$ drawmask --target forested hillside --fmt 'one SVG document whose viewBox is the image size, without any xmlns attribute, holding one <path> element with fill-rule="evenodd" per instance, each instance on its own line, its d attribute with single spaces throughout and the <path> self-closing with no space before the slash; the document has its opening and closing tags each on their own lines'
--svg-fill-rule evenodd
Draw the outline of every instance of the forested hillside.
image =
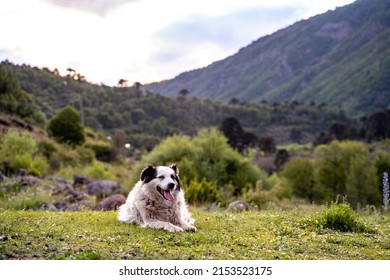
<svg viewBox="0 0 390 280">
<path fill-rule="evenodd" d="M 64 77 L 58 75 L 47 69 L 39 69 L 24 65 L 19 66 L 8 62 L 3 62 L 0 66 L 5 71 L 19 84 L 20 90 L 29 93 L 31 100 L 44 114 L 47 120 L 53 117 L 58 110 L 67 105 L 71 105 L 80 112 L 84 125 L 94 129 L 103 131 L 108 135 L 115 135 L 125 141 L 131 143 L 134 147 L 150 149 L 168 135 L 178 134 L 195 135 L 200 128 L 220 127 L 225 118 L 232 117 L 238 119 L 244 129 L 259 138 L 270 136 L 274 138 L 277 144 L 296 142 L 305 143 L 312 141 L 318 136 L 319 132 L 328 128 L 335 121 L 352 124 L 342 110 L 330 110 L 323 104 L 293 102 L 275 103 L 269 104 L 265 102 L 257 104 L 235 102 L 225 103 L 199 99 L 190 95 L 180 94 L 174 97 L 166 97 L 146 91 L 138 84 L 132 87 L 110 87 L 102 85 L 94 85 L 82 80 L 75 80 L 74 76 L 68 75 Z M 26 102 L 18 105 L 30 107 Z"/>
<path fill-rule="evenodd" d="M 390 0 L 358 0 L 351 4 L 297 23 L 271 35 L 260 38 L 234 55 L 203 68 L 183 73 L 173 79 L 148 85 L 146 89 L 169 96 L 174 96 L 184 88 L 193 96 L 228 102 L 234 98 L 243 101 L 257 103 L 261 101 L 276 102 L 304 101 L 319 104 L 325 103 L 332 108 L 341 108 L 350 116 L 362 116 L 388 107 L 390 103 L 390 16 Z"/>
</svg>

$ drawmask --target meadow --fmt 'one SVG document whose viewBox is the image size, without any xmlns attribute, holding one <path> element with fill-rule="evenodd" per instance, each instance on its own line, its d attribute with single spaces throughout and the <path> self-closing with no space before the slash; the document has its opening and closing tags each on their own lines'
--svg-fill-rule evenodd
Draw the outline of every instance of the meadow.
<svg viewBox="0 0 390 280">
<path fill-rule="evenodd" d="M 0 210 L 0 259 L 35 259 L 54 260 L 64 259 L 147 260 L 151 259 L 160 260 L 253 260 L 257 259 L 282 260 L 390 260 L 390 216 L 377 213 L 360 213 L 355 215 L 358 227 L 344 231 L 332 229 L 323 223 L 325 207 L 299 206 L 292 210 L 267 210 L 230 213 L 220 210 L 210 212 L 200 208 L 190 208 L 196 221 L 197 232 L 170 233 L 165 231 L 125 224 L 118 222 L 114 211 L 100 212 L 85 211 L 75 212 L 55 212 Z"/>
</svg>

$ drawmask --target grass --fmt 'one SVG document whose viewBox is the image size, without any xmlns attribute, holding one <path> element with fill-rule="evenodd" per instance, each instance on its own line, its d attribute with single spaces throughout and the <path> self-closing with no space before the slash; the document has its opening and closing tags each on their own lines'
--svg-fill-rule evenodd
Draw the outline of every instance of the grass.
<svg viewBox="0 0 390 280">
<path fill-rule="evenodd" d="M 175 234 L 160 230 L 124 224 L 117 221 L 115 212 L 93 212 L 89 211 L 75 212 L 8 211 L 0 210 L 0 259 L 156 259 L 196 259 L 200 260 L 219 259 L 267 259 L 272 260 L 335 259 L 369 260 L 390 259 L 390 215 L 359 215 L 360 220 L 372 230 L 359 232 L 343 232 L 316 226 L 320 215 L 300 208 L 290 211 L 254 211 L 232 214 L 221 212 L 207 212 L 197 208 L 192 210 L 198 231 Z"/>
</svg>

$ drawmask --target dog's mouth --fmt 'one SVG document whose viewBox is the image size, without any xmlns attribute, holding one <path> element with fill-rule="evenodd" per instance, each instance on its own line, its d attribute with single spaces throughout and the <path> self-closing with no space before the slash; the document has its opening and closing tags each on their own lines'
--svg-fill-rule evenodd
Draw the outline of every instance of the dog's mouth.
<svg viewBox="0 0 390 280">
<path fill-rule="evenodd" d="M 174 200 L 174 196 L 172 194 L 171 190 L 165 190 L 159 187 L 157 187 L 157 189 L 161 194 L 164 198 L 165 199 L 171 202 Z"/>
</svg>

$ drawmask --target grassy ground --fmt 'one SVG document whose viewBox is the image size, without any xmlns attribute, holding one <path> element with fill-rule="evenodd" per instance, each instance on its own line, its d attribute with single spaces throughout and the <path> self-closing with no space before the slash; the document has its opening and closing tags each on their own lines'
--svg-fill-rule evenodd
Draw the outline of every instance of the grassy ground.
<svg viewBox="0 0 390 280">
<path fill-rule="evenodd" d="M 254 211 L 232 214 L 221 212 L 208 212 L 198 209 L 192 209 L 198 231 L 175 234 L 159 230 L 124 224 L 117 221 L 115 212 L 74 212 L 0 211 L 0 259 L 200 259 L 297 259 L 338 259 L 369 260 L 390 259 L 390 216 L 374 215 L 360 215 L 358 219 L 372 230 L 358 233 L 346 233 L 315 227 L 318 214 L 297 209 L 292 211 Z"/>
</svg>

